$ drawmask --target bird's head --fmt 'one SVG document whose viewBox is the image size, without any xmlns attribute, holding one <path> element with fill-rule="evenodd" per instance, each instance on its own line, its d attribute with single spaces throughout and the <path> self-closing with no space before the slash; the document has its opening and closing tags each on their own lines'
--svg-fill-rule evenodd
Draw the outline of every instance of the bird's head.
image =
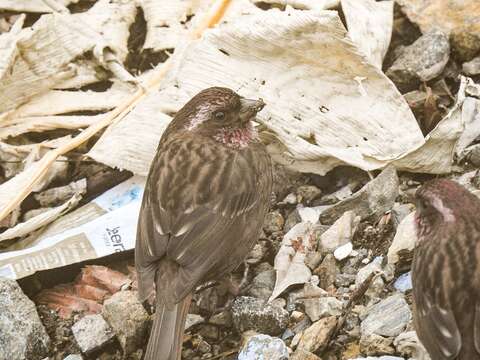
<svg viewBox="0 0 480 360">
<path fill-rule="evenodd" d="M 265 104 L 262 99 L 254 100 L 243 98 L 231 89 L 220 87 L 212 87 L 202 91 L 196 95 L 176 114 L 175 119 L 181 122 L 182 127 L 186 130 L 207 134 L 217 138 L 226 143 L 243 139 L 253 130 L 251 122 L 259 111 L 262 110 Z"/>
<path fill-rule="evenodd" d="M 445 179 L 436 179 L 426 183 L 416 191 L 416 212 L 415 217 L 419 236 L 430 233 L 434 228 L 439 229 L 445 226 L 453 227 L 460 221 L 473 214 L 477 214 L 480 209 L 480 200 L 461 185 L 453 181 Z"/>
</svg>

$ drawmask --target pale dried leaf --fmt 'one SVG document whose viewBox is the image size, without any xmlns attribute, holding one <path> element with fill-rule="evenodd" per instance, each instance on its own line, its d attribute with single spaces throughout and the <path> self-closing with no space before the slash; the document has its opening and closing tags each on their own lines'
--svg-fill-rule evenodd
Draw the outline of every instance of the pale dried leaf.
<svg viewBox="0 0 480 360">
<path fill-rule="evenodd" d="M 379 69 L 368 63 L 349 39 L 337 13 L 328 11 L 320 12 L 289 10 L 285 12 L 272 10 L 242 17 L 207 32 L 202 40 L 194 41 L 177 48 L 173 57 L 174 69 L 156 96 L 157 108 L 166 107 L 176 111 L 200 90 L 210 86 L 226 86 L 238 91 L 242 96 L 263 98 L 268 106 L 257 116 L 281 141 L 284 147 L 269 146 L 276 159 L 298 170 L 323 174 L 339 164 L 347 164 L 369 170 L 383 167 L 390 161 L 402 156 L 423 144 L 424 140 L 417 123 L 403 97 Z M 155 150 L 150 141 L 141 141 L 152 136 L 150 130 L 135 132 L 144 154 L 151 153 L 150 160 Z M 158 112 L 138 115 L 144 117 L 145 129 L 154 129 L 157 123 Z M 109 156 L 109 165 L 134 170 L 125 165 L 122 157 Z M 139 152 L 138 148 L 127 148 L 118 141 L 115 148 L 122 147 L 124 152 Z M 92 154 L 94 159 L 103 161 L 94 147 Z M 143 169 L 149 169 L 150 162 L 134 166 Z M 116 132 L 115 137 L 122 140 L 125 135 Z"/>
<path fill-rule="evenodd" d="M 21 12 L 44 13 L 50 13 L 55 11 L 55 7 L 48 5 L 48 3 L 56 3 L 60 6 L 64 7 L 69 5 L 73 3 L 76 3 L 80 0 L 51 0 L 47 1 L 37 0 L 0 0 L 0 10 L 5 11 Z"/>
<path fill-rule="evenodd" d="M 251 0 L 252 2 L 257 3 L 263 3 L 282 6 L 290 6 L 296 9 L 305 10 L 320 10 L 331 9 L 339 5 L 340 0 Z"/>
<path fill-rule="evenodd" d="M 8 121 L 0 121 L 0 140 L 20 135 L 27 132 L 41 132 L 56 129 L 78 129 L 87 127 L 101 120 L 106 115 L 100 114 L 101 115 L 83 116 L 39 116 L 19 118 L 15 118 Z"/>
<path fill-rule="evenodd" d="M 296 224 L 284 237 L 280 248 L 274 260 L 274 267 L 276 271 L 276 279 L 275 286 L 269 301 L 273 300 L 277 297 L 291 285 L 307 283 L 311 277 L 311 271 L 305 264 L 305 259 L 308 254 L 315 251 L 316 247 L 316 237 L 315 224 L 309 221 Z"/>
<path fill-rule="evenodd" d="M 360 221 L 360 217 L 356 216 L 353 211 L 346 211 L 330 228 L 321 235 L 320 240 L 320 244 L 323 251 L 333 252 L 333 251 L 342 246 L 351 242 L 354 234 L 358 225 Z"/>
<path fill-rule="evenodd" d="M 30 234 L 30 233 L 39 229 L 42 227 L 47 225 L 59 217 L 64 213 L 73 207 L 76 206 L 81 199 L 81 195 L 75 194 L 72 198 L 63 204 L 57 207 L 53 208 L 34 217 L 30 219 L 25 222 L 17 224 L 15 227 L 11 228 L 0 234 L 0 242 L 3 241 L 20 237 Z"/>
<path fill-rule="evenodd" d="M 44 116 L 68 113 L 82 111 L 104 111 L 114 108 L 123 102 L 132 92 L 127 88 L 113 87 L 103 92 L 87 91 L 74 91 L 52 90 L 40 96 L 34 98 L 26 104 L 21 106 L 13 113 L 6 118 L 17 117 L 23 117 Z M 4 121 L 0 120 L 0 126 Z"/>
<path fill-rule="evenodd" d="M 387 1 L 377 2 L 373 0 L 342 0 L 341 5 L 346 21 L 350 38 L 367 57 L 369 61 L 380 69 L 382 69 L 383 59 L 387 52 L 391 38 L 393 26 L 393 1 Z"/>
<path fill-rule="evenodd" d="M 453 163 L 455 152 L 459 143 L 459 139 L 463 139 L 460 146 L 457 151 L 461 151 L 466 146 L 468 141 L 473 140 L 480 129 L 477 122 L 477 111 L 472 111 L 472 106 L 478 109 L 480 103 L 476 100 L 465 96 L 465 89 L 469 79 L 462 77 L 460 88 L 457 95 L 457 99 L 455 104 L 448 113 L 426 137 L 426 143 L 421 147 L 415 151 L 400 159 L 395 161 L 394 164 L 398 169 L 411 171 L 415 172 L 440 174 L 452 172 L 453 167 Z M 471 133 L 466 133 L 467 124 L 469 129 L 473 129 Z"/>
</svg>

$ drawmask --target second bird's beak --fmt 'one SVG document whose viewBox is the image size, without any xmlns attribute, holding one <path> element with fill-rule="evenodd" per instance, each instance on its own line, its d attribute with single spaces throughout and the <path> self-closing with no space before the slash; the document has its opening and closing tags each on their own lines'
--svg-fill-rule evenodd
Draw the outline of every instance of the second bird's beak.
<svg viewBox="0 0 480 360">
<path fill-rule="evenodd" d="M 241 98 L 240 101 L 240 109 L 239 116 L 242 122 L 247 122 L 253 119 L 257 113 L 263 109 L 265 105 L 264 101 L 261 99 L 256 100 Z"/>
</svg>

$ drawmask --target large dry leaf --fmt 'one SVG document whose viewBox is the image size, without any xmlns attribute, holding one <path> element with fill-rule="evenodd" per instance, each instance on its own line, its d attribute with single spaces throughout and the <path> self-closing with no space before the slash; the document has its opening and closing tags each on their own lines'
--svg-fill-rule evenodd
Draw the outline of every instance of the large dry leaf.
<svg viewBox="0 0 480 360">
<path fill-rule="evenodd" d="M 169 79 L 163 84 L 160 92 L 145 101 L 158 104 L 150 107 L 158 110 L 164 106 L 176 111 L 196 93 L 209 86 L 227 86 L 248 97 L 262 97 L 268 105 L 259 115 L 259 119 L 284 144 L 271 150 L 277 159 L 298 170 L 323 174 L 338 165 L 347 164 L 369 170 L 383 167 L 389 162 L 414 150 L 423 144 L 424 140 L 416 121 L 407 104 L 394 86 L 377 67 L 369 63 L 349 39 L 336 11 L 303 11 L 289 9 L 285 12 L 273 10 L 245 16 L 207 32 L 202 40 L 193 41 L 177 49 L 173 58 L 174 68 Z M 150 138 L 158 122 L 158 112 L 135 114 L 135 110 L 124 121 L 131 121 L 130 129 L 126 126 L 107 133 L 89 155 L 101 162 L 107 157 L 110 165 L 131 170 L 124 162 L 124 152 L 139 152 L 150 155 L 139 160 L 144 162 L 135 166 L 135 170 L 143 169 L 140 174 L 147 172 L 158 141 L 141 141 Z M 127 148 L 119 141 L 127 135 L 118 132 L 132 129 L 142 116 L 141 122 L 147 131 L 135 131 L 142 148 Z M 122 156 L 104 152 L 111 146 L 124 149 Z"/>
<path fill-rule="evenodd" d="M 472 86 L 473 80 L 463 77 L 460 86 L 455 104 L 448 113 L 426 137 L 426 142 L 422 147 L 393 163 L 399 169 L 417 172 L 440 174 L 452 172 L 455 153 L 460 153 L 474 139 L 480 135 L 480 128 L 479 124 L 480 118 L 477 114 L 480 110 L 480 101 L 476 99 L 466 96 L 465 90 L 468 85 Z"/>
<path fill-rule="evenodd" d="M 49 13 L 54 12 L 60 7 L 64 7 L 73 3 L 76 3 L 80 0 L 51 0 L 47 1 L 37 0 L 0 0 L 0 10 L 6 11 L 22 12 L 45 13 Z"/>
<path fill-rule="evenodd" d="M 367 57 L 371 63 L 382 69 L 383 59 L 387 52 L 391 38 L 393 26 L 393 1 L 387 1 L 377 2 L 373 0 L 342 0 L 341 5 L 346 21 L 349 35 L 352 40 Z"/>
</svg>

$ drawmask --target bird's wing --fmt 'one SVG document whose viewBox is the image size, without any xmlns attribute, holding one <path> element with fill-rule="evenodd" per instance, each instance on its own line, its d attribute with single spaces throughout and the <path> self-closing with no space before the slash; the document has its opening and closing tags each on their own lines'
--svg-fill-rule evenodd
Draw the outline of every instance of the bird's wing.
<svg viewBox="0 0 480 360">
<path fill-rule="evenodd" d="M 172 302 L 179 301 L 208 273 L 216 266 L 223 269 L 224 265 L 217 265 L 230 261 L 238 263 L 240 254 L 245 256 L 263 221 L 263 216 L 266 211 L 271 184 L 271 170 L 269 157 L 263 149 L 253 144 L 246 148 L 236 151 L 224 148 L 215 142 L 201 141 L 190 136 L 182 136 L 160 145 L 150 173 L 145 190 L 139 222 L 136 251 L 136 261 L 139 274 L 143 273 L 149 285 L 158 266 L 163 266 L 157 275 L 157 283 L 161 281 L 166 293 L 173 297 Z M 249 229 L 249 218 L 252 224 Z M 139 287 L 143 286 L 139 280 Z"/>
<path fill-rule="evenodd" d="M 462 346 L 462 339 L 456 321 L 454 314 L 450 309 L 439 306 L 437 301 L 435 301 L 433 296 L 426 291 L 414 291 L 416 308 L 415 315 L 415 325 L 417 329 L 417 333 L 421 341 L 433 359 L 440 360 L 446 360 L 455 359 L 458 355 Z"/>
</svg>

